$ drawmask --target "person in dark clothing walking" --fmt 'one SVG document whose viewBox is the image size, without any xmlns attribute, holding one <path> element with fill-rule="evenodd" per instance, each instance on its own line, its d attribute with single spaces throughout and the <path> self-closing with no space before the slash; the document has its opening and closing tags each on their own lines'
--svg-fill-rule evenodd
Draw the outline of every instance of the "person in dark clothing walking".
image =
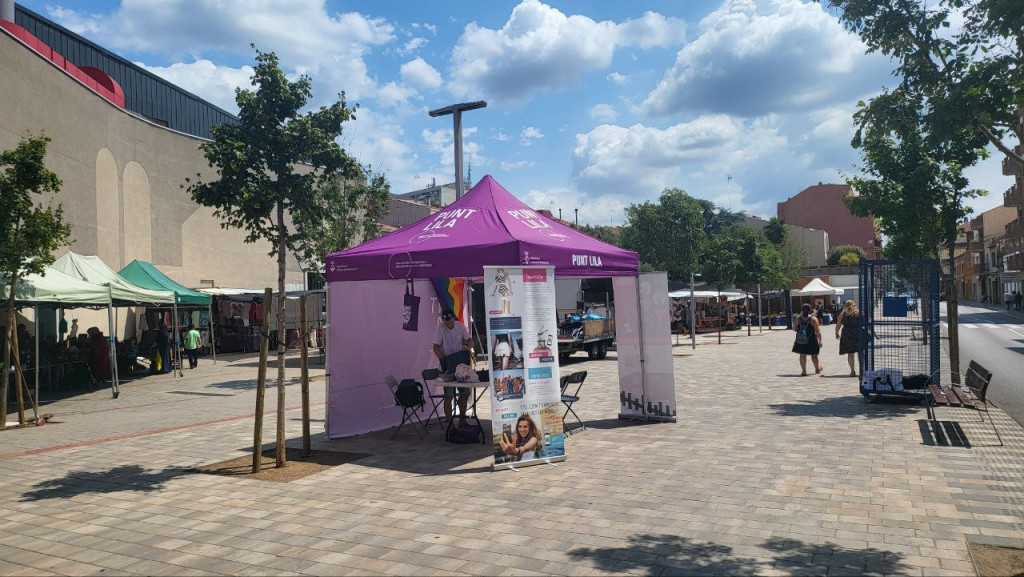
<svg viewBox="0 0 1024 577">
<path fill-rule="evenodd" d="M 1018 311 L 1022 311 L 1022 300 L 1024 297 L 1020 291 L 1015 291 L 1014 299 L 1015 301 L 1015 309 Z"/>
<path fill-rule="evenodd" d="M 160 320 L 157 333 L 157 345 L 162 364 L 161 373 L 171 373 L 173 365 L 170 354 L 170 341 L 171 339 L 169 329 L 164 321 Z"/>
</svg>

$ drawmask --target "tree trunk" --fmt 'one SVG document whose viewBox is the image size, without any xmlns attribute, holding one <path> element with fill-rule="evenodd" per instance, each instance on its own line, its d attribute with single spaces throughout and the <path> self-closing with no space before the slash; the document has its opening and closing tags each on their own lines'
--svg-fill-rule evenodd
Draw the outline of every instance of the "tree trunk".
<svg viewBox="0 0 1024 577">
<path fill-rule="evenodd" d="M 721 290 L 719 287 L 718 294 L 719 322 L 718 325 L 718 332 L 717 336 L 719 346 L 721 343 L 723 325 L 727 320 L 728 316 L 728 312 L 725 308 L 721 306 Z M 725 311 L 725 317 L 723 320 L 722 315 L 724 309 Z"/>
<path fill-rule="evenodd" d="M 958 300 L 955 273 L 954 241 L 949 243 L 949 268 L 950 272 L 947 283 L 947 313 L 949 340 L 951 383 L 960 384 L 959 334 L 958 327 Z"/>
<path fill-rule="evenodd" d="M 264 325 L 260 327 L 260 349 L 255 416 L 253 462 L 252 469 L 253 473 L 259 473 L 261 468 L 262 450 L 262 435 L 264 415 L 267 366 L 269 339 L 269 333 L 266 329 L 269 325 L 269 317 L 264 310 Z M 263 302 L 265 309 L 272 301 L 272 292 L 271 288 L 265 288 Z"/>
<path fill-rule="evenodd" d="M 2 379 L 0 379 L 0 430 L 5 429 L 8 409 L 7 404 L 10 368 L 11 350 L 11 331 L 15 330 L 16 321 L 15 312 L 16 286 L 18 279 L 17 270 L 11 276 L 9 288 L 9 295 L 5 318 L 5 330 L 2 338 L 3 356 L 0 360 L 2 367 Z"/>
<path fill-rule="evenodd" d="M 282 467 L 286 466 L 285 405 L 285 356 L 286 346 L 285 309 L 286 304 L 285 283 L 287 240 L 287 232 L 284 221 L 284 205 L 278 201 L 277 206 L 278 242 L 277 252 L 278 266 L 278 291 L 276 316 L 278 337 L 277 366 L 277 421 L 276 452 L 276 467 Z"/>
<path fill-rule="evenodd" d="M 308 358 L 307 335 L 308 327 L 306 309 L 307 296 L 303 295 L 299 298 L 300 314 L 300 348 L 301 354 L 300 361 L 302 408 L 302 422 L 303 456 L 307 457 L 311 455 L 310 414 L 309 391 Z"/>
</svg>

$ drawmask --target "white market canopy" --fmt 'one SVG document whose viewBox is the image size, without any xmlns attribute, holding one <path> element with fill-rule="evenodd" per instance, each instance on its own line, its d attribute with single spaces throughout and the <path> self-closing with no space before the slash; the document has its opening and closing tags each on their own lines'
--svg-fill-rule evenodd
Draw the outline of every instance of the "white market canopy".
<svg viewBox="0 0 1024 577">
<path fill-rule="evenodd" d="M 78 306 L 108 306 L 110 302 L 110 293 L 107 287 L 91 283 L 65 274 L 55 269 L 48 267 L 43 275 L 31 274 L 19 279 L 15 297 L 16 302 L 40 304 L 59 304 L 67 307 Z M 1 278 L 0 298 L 7 301 L 9 288 L 9 278 Z"/>
<path fill-rule="evenodd" d="M 730 300 L 746 297 L 746 293 L 730 291 L 723 291 L 721 292 L 709 290 L 696 290 L 692 292 L 694 298 L 717 298 L 720 296 L 726 297 Z M 690 290 L 679 290 L 667 293 L 670 298 L 690 298 Z"/>
<path fill-rule="evenodd" d="M 819 278 L 815 277 L 801 289 L 790 291 L 792 296 L 800 297 L 807 296 L 841 295 L 844 294 L 844 289 L 830 286 Z"/>
<path fill-rule="evenodd" d="M 70 251 L 53 263 L 53 268 L 68 275 L 109 289 L 111 299 L 117 304 L 124 304 L 128 303 L 158 305 L 162 304 L 171 305 L 175 304 L 175 294 L 171 291 L 157 291 L 145 289 L 127 281 L 108 266 L 98 256 L 85 256 Z"/>
</svg>

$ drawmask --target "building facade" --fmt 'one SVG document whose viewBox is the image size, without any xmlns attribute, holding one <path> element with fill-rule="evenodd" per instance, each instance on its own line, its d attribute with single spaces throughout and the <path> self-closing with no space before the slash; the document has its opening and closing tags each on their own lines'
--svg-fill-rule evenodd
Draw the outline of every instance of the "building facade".
<svg viewBox="0 0 1024 577">
<path fill-rule="evenodd" d="M 1004 175 L 1015 177 L 1015 182 L 1004 194 L 1004 206 L 1017 212 L 1014 220 L 1006 225 L 1004 237 L 1000 245 L 1000 251 L 1002 255 L 1002 280 L 1005 286 L 1004 291 L 1013 291 L 1024 292 L 1024 168 L 1008 157 L 1003 159 L 1002 170 Z M 1017 111 L 1020 133 L 1024 133 L 1024 107 Z M 1024 143 L 1020 143 L 1014 150 L 1019 155 L 1024 155 Z"/>
<path fill-rule="evenodd" d="M 0 151 L 14 148 L 25 136 L 45 134 L 51 139 L 45 164 L 64 181 L 57 197 L 72 228 L 72 251 L 97 256 L 116 271 L 135 259 L 150 261 L 174 280 L 188 287 L 213 286 L 257 288 L 277 286 L 277 267 L 266 243 L 245 244 L 243 231 L 222 229 L 212 210 L 194 203 L 182 186 L 187 178 L 216 178 L 199 148 L 211 122 L 225 121 L 224 112 L 208 104 L 194 102 L 155 77 L 51 22 L 43 26 L 43 18 L 16 6 L 16 20 L 46 31 L 45 37 L 58 38 L 65 53 L 55 50 L 16 22 L 0 22 Z M 288 258 L 286 280 L 290 289 L 304 286 L 303 271 L 296 259 Z M 151 97 L 132 96 L 142 89 L 135 82 L 143 82 Z M 88 60 L 79 66 L 70 59 L 85 54 Z"/>
<path fill-rule="evenodd" d="M 998 302 L 1004 292 L 1002 277 L 1003 266 L 1001 249 L 1006 233 L 1006 226 L 1017 218 L 1017 210 L 1002 206 L 984 212 L 963 224 L 967 243 L 967 260 L 964 269 L 964 291 L 962 295 L 964 299 L 985 302 Z"/>
<path fill-rule="evenodd" d="M 796 226 L 787 222 L 787 238 L 790 243 L 804 251 L 807 257 L 807 267 L 826 267 L 830 237 L 826 231 Z M 767 226 L 768 221 L 756 216 L 744 216 L 743 226 L 761 231 Z"/>
<path fill-rule="evenodd" d="M 827 232 L 830 246 L 855 245 L 863 248 L 869 260 L 881 258 L 881 241 L 872 217 L 857 217 L 850 212 L 843 199 L 853 192 L 850 186 L 843 184 L 820 184 L 809 187 L 783 202 L 778 203 L 777 216 L 788 224 Z"/>
</svg>

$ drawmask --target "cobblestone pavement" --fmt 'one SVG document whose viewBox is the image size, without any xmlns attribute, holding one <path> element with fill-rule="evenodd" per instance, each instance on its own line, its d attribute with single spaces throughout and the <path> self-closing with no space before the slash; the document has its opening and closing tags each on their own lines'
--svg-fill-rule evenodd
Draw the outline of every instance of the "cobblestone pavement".
<svg viewBox="0 0 1024 577">
<path fill-rule="evenodd" d="M 0 433 L 0 574 L 295 575 L 605 574 L 914 575 L 973 574 L 966 541 L 1020 546 L 1024 537 L 1024 430 L 998 410 L 992 411 L 1005 444 L 999 447 L 989 425 L 967 410 L 939 409 L 945 432 L 960 426 L 971 446 L 951 446 L 931 430 L 922 406 L 892 402 L 865 403 L 832 343 L 826 343 L 824 376 L 800 377 L 790 333 L 778 330 L 750 337 L 733 332 L 718 346 L 713 336 L 700 336 L 697 348 L 674 347 L 679 422 L 642 425 L 620 420 L 615 359 L 572 362 L 563 371 L 588 370 L 577 408 L 588 428 L 568 438 L 566 462 L 491 473 L 487 447 L 445 444 L 436 426 L 422 438 L 408 425 L 393 442 L 389 431 L 326 443 L 318 433 L 313 447 L 367 456 L 287 484 L 198 474 L 193 468 L 245 454 L 251 445 L 256 363 L 252 357 L 202 364 L 184 378 L 152 377 L 125 386 L 116 402 L 103 390 L 48 405 L 58 423 Z M 290 380 L 287 403 L 290 444 L 300 444 L 299 387 Z M 314 428 L 323 424 L 323 370 L 313 370 Z M 268 391 L 264 431 L 273 432 L 276 395 Z"/>
</svg>

